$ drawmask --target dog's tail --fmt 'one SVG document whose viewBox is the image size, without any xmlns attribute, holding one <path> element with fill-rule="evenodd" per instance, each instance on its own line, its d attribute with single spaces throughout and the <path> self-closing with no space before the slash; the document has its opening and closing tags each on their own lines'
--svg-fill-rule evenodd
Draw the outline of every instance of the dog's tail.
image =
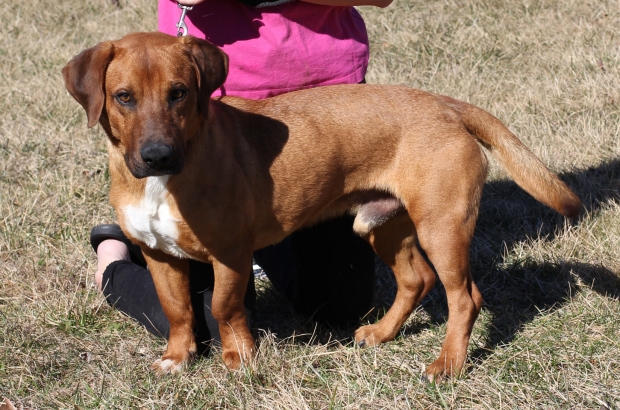
<svg viewBox="0 0 620 410">
<path fill-rule="evenodd" d="M 489 113 L 479 108 L 469 104 L 452 100 L 446 102 L 460 113 L 466 129 L 477 138 L 478 142 L 492 153 L 518 185 L 540 202 L 556 210 L 563 215 L 572 218 L 577 217 L 581 210 L 581 203 L 579 199 L 557 175 L 552 172 L 511 132 L 504 125 L 501 121 Z"/>
</svg>

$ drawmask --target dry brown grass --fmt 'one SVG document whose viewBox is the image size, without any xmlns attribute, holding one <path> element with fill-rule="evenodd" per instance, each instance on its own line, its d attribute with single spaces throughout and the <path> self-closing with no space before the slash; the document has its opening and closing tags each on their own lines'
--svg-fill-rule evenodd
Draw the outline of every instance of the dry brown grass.
<svg viewBox="0 0 620 410">
<path fill-rule="evenodd" d="M 288 306 L 267 284 L 261 284 L 259 324 L 265 329 L 255 366 L 230 374 L 216 356 L 202 359 L 181 376 L 157 378 L 147 369 L 165 345 L 107 306 L 91 285 L 96 261 L 86 239 L 91 225 L 115 220 L 107 200 L 108 181 L 104 137 L 100 129 L 87 130 L 83 112 L 64 90 L 59 71 L 71 56 L 103 39 L 118 38 L 129 31 L 155 29 L 155 1 L 139 0 L 75 2 L 3 0 L 0 10 L 0 173 L 0 395 L 25 408 L 485 408 L 620 408 L 620 6 L 617 0 L 415 1 L 398 0 L 386 10 L 362 8 L 371 34 L 373 56 L 368 81 L 374 83 L 402 83 L 466 100 L 489 110 L 507 123 L 550 167 L 562 174 L 584 200 L 585 213 L 578 222 L 569 224 L 525 195 L 494 168 L 485 192 L 472 257 L 477 282 L 486 300 L 470 345 L 471 361 L 464 378 L 433 386 L 419 381 L 423 366 L 437 354 L 445 331 L 446 303 L 440 288 L 431 294 L 393 343 L 362 351 L 351 346 L 346 329 L 324 329 L 290 314 Z M 383 306 L 393 292 L 388 273 L 378 282 L 378 306 Z"/>
</svg>

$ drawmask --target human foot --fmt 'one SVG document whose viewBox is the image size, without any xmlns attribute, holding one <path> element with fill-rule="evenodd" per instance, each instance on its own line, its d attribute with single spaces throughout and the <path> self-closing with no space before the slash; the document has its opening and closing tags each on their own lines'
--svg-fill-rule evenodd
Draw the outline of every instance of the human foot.
<svg viewBox="0 0 620 410">
<path fill-rule="evenodd" d="M 110 263 L 120 260 L 130 260 L 130 255 L 128 247 L 124 242 L 114 239 L 106 239 L 99 244 L 96 251 L 97 253 L 97 270 L 95 273 L 95 281 L 98 288 L 101 292 L 102 288 L 103 273 Z"/>
</svg>

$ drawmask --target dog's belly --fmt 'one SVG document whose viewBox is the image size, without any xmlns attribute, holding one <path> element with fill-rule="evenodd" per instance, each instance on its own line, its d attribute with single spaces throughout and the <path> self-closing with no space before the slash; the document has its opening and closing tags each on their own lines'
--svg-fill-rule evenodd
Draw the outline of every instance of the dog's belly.
<svg viewBox="0 0 620 410">
<path fill-rule="evenodd" d="M 138 205 L 127 205 L 122 208 L 126 228 L 129 234 L 153 249 L 157 249 L 174 256 L 182 258 L 189 258 L 188 254 L 178 245 L 179 233 L 177 225 L 179 221 L 172 214 L 166 199 L 166 184 L 168 180 L 168 176 L 152 177 L 147 178 L 144 195 Z"/>
</svg>

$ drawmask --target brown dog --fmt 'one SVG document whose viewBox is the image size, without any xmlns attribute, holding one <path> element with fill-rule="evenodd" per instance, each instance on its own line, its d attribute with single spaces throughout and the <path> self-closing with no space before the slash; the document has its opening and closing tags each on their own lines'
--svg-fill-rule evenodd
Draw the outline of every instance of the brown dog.
<svg viewBox="0 0 620 410">
<path fill-rule="evenodd" d="M 580 200 L 492 115 L 464 102 L 399 86 L 344 85 L 300 91 L 260 101 L 228 97 L 211 99 L 210 94 L 224 82 L 227 72 L 227 56 L 211 43 L 189 37 L 177 38 L 157 33 L 135 33 L 114 42 L 104 42 L 77 55 L 62 71 L 68 91 L 86 110 L 89 128 L 99 121 L 109 137 L 110 198 L 124 232 L 143 249 L 171 330 L 166 354 L 152 366 L 160 372 L 177 372 L 196 352 L 188 279 L 188 257 L 214 264 L 215 280 L 212 311 L 220 326 L 224 362 L 233 369 L 253 357 L 254 341 L 248 329 L 243 302 L 253 251 L 278 242 L 297 229 L 348 212 L 356 214 L 354 228 L 393 270 L 399 287 L 393 306 L 378 323 L 358 328 L 354 337 L 361 346 L 373 346 L 393 339 L 414 308 L 435 284 L 437 274 L 445 287 L 449 309 L 446 338 L 438 359 L 426 368 L 430 380 L 461 372 L 465 360 L 470 334 L 483 302 L 470 273 L 469 251 L 488 165 L 479 143 L 493 153 L 518 184 L 537 199 L 570 218 L 580 213 Z"/>
</svg>

